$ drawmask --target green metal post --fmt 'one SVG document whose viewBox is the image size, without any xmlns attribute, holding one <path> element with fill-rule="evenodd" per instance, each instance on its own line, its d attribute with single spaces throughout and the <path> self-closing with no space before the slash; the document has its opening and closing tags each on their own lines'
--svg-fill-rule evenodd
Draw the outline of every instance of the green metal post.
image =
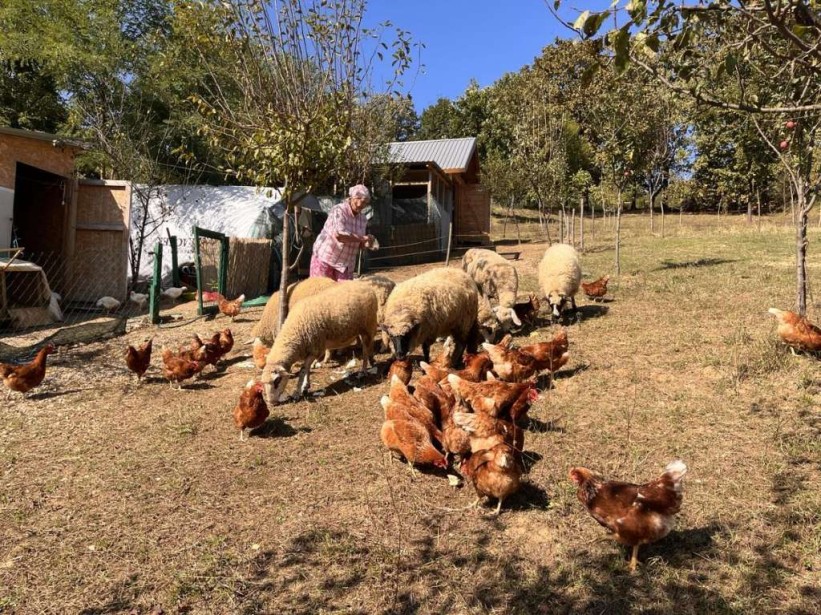
<svg viewBox="0 0 821 615">
<path fill-rule="evenodd" d="M 175 236 L 170 236 L 169 239 L 171 253 L 172 273 L 172 286 L 179 288 L 181 285 L 180 275 L 178 265 L 178 238 Z"/>
<path fill-rule="evenodd" d="M 151 323 L 155 325 L 160 323 L 159 307 L 160 303 L 160 297 L 162 290 L 162 244 L 158 241 L 154 250 L 154 258 L 153 277 L 150 289 L 150 315 Z"/>
</svg>

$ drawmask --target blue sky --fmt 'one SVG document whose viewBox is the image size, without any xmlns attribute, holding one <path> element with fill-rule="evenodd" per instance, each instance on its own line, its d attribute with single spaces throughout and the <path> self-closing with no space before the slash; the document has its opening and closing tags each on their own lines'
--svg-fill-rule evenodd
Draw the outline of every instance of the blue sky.
<svg viewBox="0 0 821 615">
<path fill-rule="evenodd" d="M 515 71 L 535 58 L 545 46 L 553 42 L 557 36 L 564 38 L 572 34 L 554 19 L 543 0 L 369 0 L 366 20 L 372 24 L 387 20 L 412 33 L 414 40 L 426 44 L 421 56 L 424 72 L 410 74 L 406 79 L 419 112 L 441 97 L 456 98 L 464 91 L 472 77 L 482 86 L 490 85 L 506 72 Z M 593 8 L 585 5 L 603 5 L 599 0 L 594 2 L 579 1 L 576 5 L 582 8 Z M 568 8 L 564 13 L 571 21 L 578 12 Z"/>
</svg>

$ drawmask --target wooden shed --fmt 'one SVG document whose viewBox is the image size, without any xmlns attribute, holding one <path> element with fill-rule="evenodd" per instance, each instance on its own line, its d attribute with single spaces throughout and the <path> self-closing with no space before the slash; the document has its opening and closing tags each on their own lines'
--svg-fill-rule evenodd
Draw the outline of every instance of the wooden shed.
<svg viewBox="0 0 821 615">
<path fill-rule="evenodd" d="M 401 210 L 402 202 L 415 199 L 427 206 L 427 224 L 432 225 L 440 244 L 441 249 L 445 249 L 450 225 L 452 221 L 453 245 L 458 246 L 486 245 L 490 243 L 490 194 L 480 185 L 479 162 L 475 137 L 468 138 L 399 142 L 391 143 L 389 147 L 390 163 L 398 168 L 391 185 L 392 211 Z M 387 220 L 389 224 L 396 226 L 396 220 Z"/>
<path fill-rule="evenodd" d="M 124 302 L 127 292 L 129 224 L 131 196 L 131 184 L 123 181 L 79 180 L 75 177 L 75 156 L 84 148 L 83 144 L 53 134 L 0 127 L 0 249 L 22 247 L 26 250 L 19 258 L 40 266 L 46 272 L 51 289 L 62 296 L 63 301 L 92 302 L 107 294 Z"/>
</svg>

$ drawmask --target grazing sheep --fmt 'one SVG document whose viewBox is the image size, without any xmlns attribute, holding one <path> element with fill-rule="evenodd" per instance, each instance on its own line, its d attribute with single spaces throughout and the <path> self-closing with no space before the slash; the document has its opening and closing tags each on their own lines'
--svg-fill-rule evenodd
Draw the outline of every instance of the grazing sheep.
<svg viewBox="0 0 821 615">
<path fill-rule="evenodd" d="M 360 278 L 360 281 L 370 284 L 377 296 L 378 302 L 378 306 L 377 321 L 379 326 L 384 324 L 385 309 L 388 298 L 394 289 L 396 285 L 394 281 L 384 276 L 375 274 L 369 274 Z M 389 348 L 390 340 L 386 333 L 382 332 L 381 338 L 383 350 L 387 351 Z"/>
<path fill-rule="evenodd" d="M 389 296 L 396 284 L 394 281 L 384 276 L 373 274 L 360 277 L 359 281 L 366 283 L 373 289 L 377 297 L 378 302 L 377 321 L 378 327 L 384 323 L 384 310 Z M 314 367 L 319 367 L 331 360 L 332 349 L 328 349 L 321 361 L 314 364 Z M 389 338 L 383 330 L 381 336 L 382 351 L 387 351 L 389 348 Z M 352 338 L 349 343 L 340 348 L 345 348 L 356 344 L 358 339 Z"/>
<path fill-rule="evenodd" d="M 255 326 L 250 337 L 260 339 L 262 343 L 269 345 L 273 343 L 278 331 L 279 305 L 279 292 L 275 292 L 267 302 L 259 322 Z M 333 279 L 322 277 L 313 277 L 289 285 L 287 291 L 289 312 L 302 299 L 313 296 L 337 283 Z"/>
<path fill-rule="evenodd" d="M 509 331 L 513 326 L 520 327 L 522 324 L 514 309 L 516 303 L 518 290 L 518 275 L 516 269 L 507 259 L 493 251 L 485 249 L 473 248 L 465 253 L 462 263 L 463 270 L 470 275 L 479 288 L 481 293 L 489 299 L 493 299 L 499 304 L 493 307 L 493 312 L 504 331 Z"/>
<path fill-rule="evenodd" d="M 573 310 L 576 311 L 575 295 L 579 290 L 581 279 L 581 267 L 578 253 L 572 246 L 565 244 L 554 244 L 547 249 L 538 267 L 538 274 L 539 282 L 543 295 L 552 309 L 552 315 L 555 319 L 560 317 L 567 301 L 569 301 Z"/>
<path fill-rule="evenodd" d="M 475 283 L 465 272 L 454 268 L 438 268 L 426 272 L 397 285 L 389 297 L 385 310 L 385 322 L 382 329 L 390 336 L 396 358 L 403 359 L 421 343 L 426 362 L 430 360 L 430 345 L 440 336 L 453 336 L 455 343 L 454 357 L 460 362 L 466 344 L 474 351 L 478 334 L 477 318 L 479 293 Z"/>
<path fill-rule="evenodd" d="M 498 318 L 492 307 L 488 298 L 480 292 L 478 296 L 478 303 L 477 322 L 479 330 L 486 342 L 495 342 L 499 332 L 502 327 Z"/>
<path fill-rule="evenodd" d="M 297 385 L 297 395 L 304 395 L 309 389 L 309 374 L 313 362 L 327 350 L 343 347 L 353 339 L 359 338 L 362 350 L 362 375 L 368 367 L 372 343 L 377 327 L 378 300 L 371 286 L 357 281 L 337 284 L 314 296 L 303 299 L 295 305 L 282 327 L 267 358 L 262 377 L 266 402 L 270 404 L 282 401 L 292 366 L 299 361 L 303 362 Z"/>
</svg>

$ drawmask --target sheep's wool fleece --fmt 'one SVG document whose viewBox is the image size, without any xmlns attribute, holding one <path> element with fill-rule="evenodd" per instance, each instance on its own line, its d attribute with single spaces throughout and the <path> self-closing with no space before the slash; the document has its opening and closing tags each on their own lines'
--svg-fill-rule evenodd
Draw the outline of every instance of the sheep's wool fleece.
<svg viewBox="0 0 821 615">
<path fill-rule="evenodd" d="M 272 344 L 278 329 L 279 305 L 279 292 L 275 292 L 268 300 L 259 321 L 252 331 L 252 337 L 259 337 L 267 345 Z M 289 310 L 304 298 L 312 296 L 338 283 L 329 278 L 319 277 L 313 277 L 289 285 L 287 289 Z"/>
<path fill-rule="evenodd" d="M 547 249 L 538 267 L 538 276 L 543 295 L 547 297 L 554 292 L 567 297 L 575 296 L 579 288 L 582 275 L 580 260 L 577 252 L 572 246 L 565 244 L 554 244 Z"/>
<path fill-rule="evenodd" d="M 495 297 L 502 307 L 512 308 L 515 304 L 518 291 L 518 275 L 514 266 L 506 259 L 492 250 L 473 248 L 465 253 L 462 264 L 463 268 L 472 278 L 485 296 L 490 297 Z"/>
<path fill-rule="evenodd" d="M 287 318 L 266 361 L 267 366 L 282 365 L 287 369 L 296 362 L 304 360 L 308 356 L 321 357 L 326 349 L 343 347 L 347 341 L 363 335 L 367 345 L 371 343 L 376 331 L 378 302 L 371 285 L 357 281 L 338 283 L 314 296 L 306 298 L 297 303 Z"/>
<path fill-rule="evenodd" d="M 385 312 L 385 325 L 391 335 L 404 335 L 416 322 L 421 326 L 416 336 L 415 344 L 433 340 L 437 337 L 451 335 L 462 340 L 466 340 L 477 320 L 478 302 L 478 289 L 472 279 L 460 269 L 452 268 L 436 268 L 398 284 L 389 297 Z"/>
</svg>

